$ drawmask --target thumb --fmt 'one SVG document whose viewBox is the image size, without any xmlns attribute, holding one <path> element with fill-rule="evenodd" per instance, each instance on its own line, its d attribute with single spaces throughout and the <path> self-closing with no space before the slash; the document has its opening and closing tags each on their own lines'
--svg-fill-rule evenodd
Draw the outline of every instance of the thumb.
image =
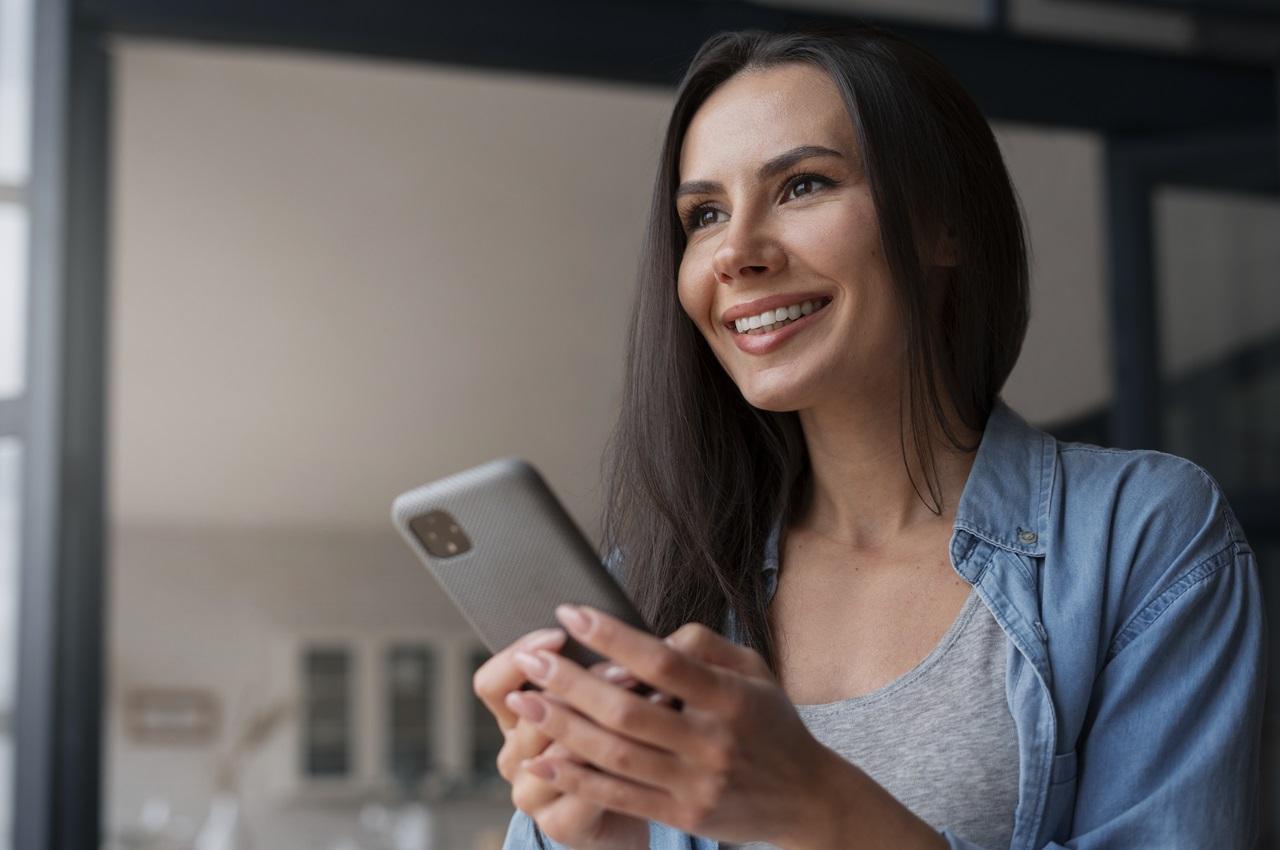
<svg viewBox="0 0 1280 850">
<path fill-rule="evenodd" d="M 751 678 L 773 679 L 772 674 L 763 658 L 754 649 L 736 644 L 701 623 L 686 623 L 663 640 L 669 645 L 710 666 L 725 668 Z"/>
</svg>

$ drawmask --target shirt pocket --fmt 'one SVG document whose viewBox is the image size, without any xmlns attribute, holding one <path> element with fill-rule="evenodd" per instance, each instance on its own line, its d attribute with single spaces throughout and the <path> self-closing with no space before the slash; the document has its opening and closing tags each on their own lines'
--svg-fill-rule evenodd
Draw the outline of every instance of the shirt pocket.
<svg viewBox="0 0 1280 850">
<path fill-rule="evenodd" d="M 1077 752 L 1073 750 L 1055 755 L 1053 759 L 1044 818 L 1045 830 L 1041 833 L 1050 840 L 1065 840 L 1069 838 L 1071 822 L 1075 807 L 1078 767 Z"/>
</svg>

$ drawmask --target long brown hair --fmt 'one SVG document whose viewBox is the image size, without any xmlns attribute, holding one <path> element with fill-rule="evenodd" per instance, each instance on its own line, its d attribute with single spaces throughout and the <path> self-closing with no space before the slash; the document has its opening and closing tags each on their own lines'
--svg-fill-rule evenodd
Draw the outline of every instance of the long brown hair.
<svg viewBox="0 0 1280 850">
<path fill-rule="evenodd" d="M 860 144 L 880 226 L 881 239 L 903 318 L 906 349 L 899 416 L 908 415 L 911 447 L 919 461 L 934 511 L 942 510 L 931 434 L 940 433 L 955 447 L 965 449 L 948 422 L 947 407 L 966 428 L 980 433 L 1019 354 L 1028 319 L 1028 273 L 1021 210 L 991 129 L 976 105 L 951 73 L 927 51 L 878 27 L 862 25 L 842 29 L 780 33 L 753 31 L 717 33 L 699 49 L 678 88 L 654 185 L 630 330 L 621 413 L 606 455 L 605 550 L 619 553 L 629 592 L 658 635 L 694 621 L 722 631 L 731 609 L 743 640 L 777 669 L 761 566 L 768 533 L 794 506 L 808 478 L 808 460 L 796 412 L 766 412 L 748 405 L 678 301 L 677 273 L 686 240 L 673 203 L 682 141 L 694 113 L 717 87 L 739 72 L 801 61 L 827 72 L 841 93 Z M 948 232 L 959 246 L 959 263 L 951 269 L 940 314 L 930 309 L 921 244 L 939 232 Z"/>
</svg>

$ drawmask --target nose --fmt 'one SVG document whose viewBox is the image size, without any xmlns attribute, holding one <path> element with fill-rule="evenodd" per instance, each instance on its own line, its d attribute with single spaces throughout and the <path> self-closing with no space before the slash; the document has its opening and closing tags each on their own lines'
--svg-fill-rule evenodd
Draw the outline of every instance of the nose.
<svg viewBox="0 0 1280 850">
<path fill-rule="evenodd" d="M 765 228 L 743 216 L 731 219 L 724 231 L 722 241 L 713 254 L 713 268 L 717 282 L 724 284 L 774 274 L 781 270 L 785 262 L 785 254 L 778 243 Z"/>
</svg>

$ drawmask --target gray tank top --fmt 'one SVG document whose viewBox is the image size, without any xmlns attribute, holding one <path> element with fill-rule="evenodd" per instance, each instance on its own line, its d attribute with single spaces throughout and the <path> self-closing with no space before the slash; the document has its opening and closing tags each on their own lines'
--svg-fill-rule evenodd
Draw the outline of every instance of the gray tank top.
<svg viewBox="0 0 1280 850">
<path fill-rule="evenodd" d="M 1018 791 L 1019 771 L 1016 731 L 1006 698 L 1007 637 L 977 594 L 972 590 L 955 621 L 931 653 L 908 673 L 871 693 L 831 703 L 795 706 L 805 724 L 817 740 L 858 766 L 934 829 L 950 828 L 952 833 L 990 850 L 1010 847 Z M 754 842 L 742 845 L 720 844 L 722 848 L 749 850 L 778 850 L 771 844 Z"/>
</svg>

